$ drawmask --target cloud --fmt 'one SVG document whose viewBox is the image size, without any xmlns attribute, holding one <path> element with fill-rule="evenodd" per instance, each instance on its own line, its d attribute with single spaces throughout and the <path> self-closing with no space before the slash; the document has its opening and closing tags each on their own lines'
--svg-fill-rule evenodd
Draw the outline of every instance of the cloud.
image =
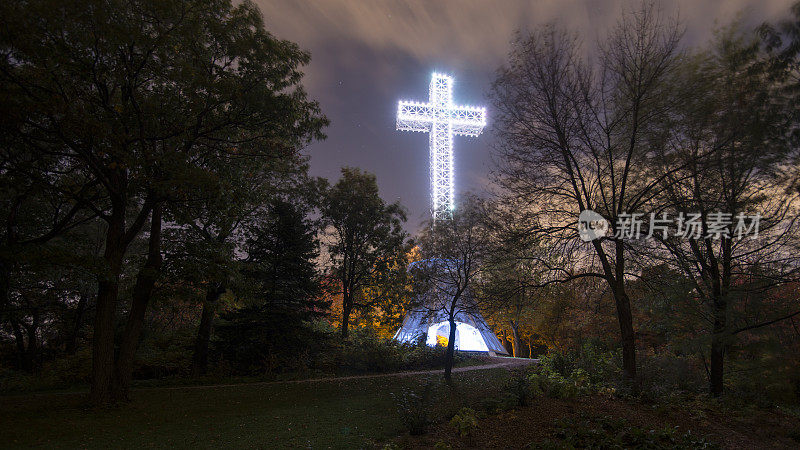
<svg viewBox="0 0 800 450">
<path fill-rule="evenodd" d="M 477 64 L 492 63 L 503 59 L 514 32 L 556 19 L 563 21 L 568 26 L 594 35 L 594 30 L 607 28 L 614 23 L 622 10 L 633 8 L 640 4 L 639 0 L 413 0 L 403 2 L 396 0 L 257 0 L 268 26 L 277 36 L 293 40 L 308 48 L 314 49 L 337 44 L 357 43 L 376 52 L 400 52 L 423 61 L 462 57 Z M 793 0 L 680 0 L 660 3 L 667 13 L 679 11 L 686 24 L 689 36 L 698 40 L 709 37 L 715 21 L 727 22 L 742 10 L 754 23 L 772 19 L 787 11 Z"/>
<path fill-rule="evenodd" d="M 400 97 L 424 101 L 430 70 L 448 71 L 456 76 L 455 96 L 460 103 L 486 105 L 484 96 L 498 66 L 506 60 L 510 42 L 518 29 L 524 31 L 557 19 L 567 27 L 582 34 L 585 42 L 590 45 L 617 21 L 624 9 L 630 10 L 640 5 L 639 0 L 255 0 L 263 13 L 266 26 L 275 36 L 296 42 L 313 55 L 303 83 L 332 121 L 327 130 L 328 139 L 309 146 L 312 174 L 336 178 L 341 165 L 354 165 L 376 173 L 384 199 L 401 198 L 409 208 L 412 219 L 427 217 L 428 204 L 427 138 L 394 131 L 396 102 Z M 667 16 L 681 15 L 687 31 L 684 44 L 698 47 L 710 38 L 716 25 L 724 25 L 741 13 L 746 24 L 752 25 L 786 15 L 793 0 L 676 0 L 659 3 Z M 458 139 L 456 154 L 456 191 L 479 191 L 487 185 L 486 176 L 491 166 L 488 156 L 493 137 L 487 132 L 478 139 Z"/>
</svg>

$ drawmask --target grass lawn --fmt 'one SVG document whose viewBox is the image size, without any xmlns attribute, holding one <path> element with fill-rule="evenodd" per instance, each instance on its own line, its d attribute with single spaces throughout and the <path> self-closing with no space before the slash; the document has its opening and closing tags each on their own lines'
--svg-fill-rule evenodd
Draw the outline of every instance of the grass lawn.
<svg viewBox="0 0 800 450">
<path fill-rule="evenodd" d="M 105 409 L 85 408 L 83 395 L 74 393 L 0 396 L 0 447 L 87 448 L 246 448 L 380 448 L 387 443 L 396 443 L 401 448 L 431 448 L 442 441 L 456 448 L 519 448 L 551 441 L 559 448 L 570 445 L 562 439 L 571 436 L 624 440 L 624 435 L 654 433 L 667 427 L 676 429 L 678 436 L 690 431 L 692 436 L 703 436 L 724 448 L 798 448 L 800 444 L 800 416 L 774 409 L 768 410 L 705 401 L 655 405 L 649 402 L 620 400 L 596 395 L 565 400 L 537 396 L 528 406 L 490 412 L 482 408 L 507 394 L 501 390 L 510 376 L 508 368 L 492 368 L 454 373 L 455 384 L 451 389 L 442 383 L 440 374 L 368 377 L 335 380 L 242 384 L 229 386 L 163 387 L 134 390 L 132 403 Z M 418 392 L 432 379 L 436 384 L 436 396 L 429 416 L 437 422 L 422 436 L 408 436 L 393 397 L 408 389 Z M 462 437 L 448 421 L 462 406 L 474 407 L 480 419 L 474 432 Z M 619 428 L 608 428 L 607 423 L 620 423 Z"/>
<path fill-rule="evenodd" d="M 239 447 L 346 448 L 371 447 L 387 441 L 404 431 L 391 393 L 397 393 L 404 387 L 420 387 L 430 375 L 415 376 L 367 378 L 333 381 L 237 385 L 227 387 L 179 388 L 160 388 L 135 390 L 131 404 L 98 410 L 86 408 L 81 394 L 40 394 L 0 397 L 0 434 L 3 447 L 85 447 L 92 448 L 173 447 L 186 448 Z M 435 414 L 450 415 L 463 405 L 471 404 L 486 396 L 495 394 L 508 375 L 506 368 L 479 370 L 454 374 L 455 384 L 447 402 Z"/>
</svg>

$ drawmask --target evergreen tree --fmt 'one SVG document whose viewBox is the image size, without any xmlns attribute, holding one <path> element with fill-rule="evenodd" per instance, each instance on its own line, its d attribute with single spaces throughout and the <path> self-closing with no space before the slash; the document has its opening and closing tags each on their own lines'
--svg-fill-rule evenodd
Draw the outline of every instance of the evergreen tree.
<svg viewBox="0 0 800 450">
<path fill-rule="evenodd" d="M 221 353 L 238 371 L 247 372 L 254 370 L 271 369 L 276 360 L 284 362 L 296 355 L 312 351 L 314 342 L 319 338 L 309 325 L 311 321 L 324 315 L 328 306 L 320 297 L 320 281 L 315 262 L 319 255 L 318 249 L 317 228 L 307 217 L 303 208 L 283 200 L 275 200 L 270 206 L 270 219 L 255 225 L 250 229 L 251 237 L 245 242 L 248 255 L 242 270 L 243 287 L 238 293 L 248 302 L 244 307 L 222 314 L 223 322 L 217 327 L 218 343 Z"/>
<path fill-rule="evenodd" d="M 305 212 L 299 207 L 281 199 L 271 203 L 271 220 L 253 226 L 250 231 L 251 235 L 246 244 L 248 256 L 245 272 L 245 277 L 253 282 L 255 289 L 253 294 L 262 300 L 265 305 L 283 307 L 307 313 L 309 317 L 316 315 L 324 305 L 319 305 L 320 284 L 315 262 L 319 255 L 319 244 L 316 236 L 317 228 L 306 216 Z"/>
</svg>

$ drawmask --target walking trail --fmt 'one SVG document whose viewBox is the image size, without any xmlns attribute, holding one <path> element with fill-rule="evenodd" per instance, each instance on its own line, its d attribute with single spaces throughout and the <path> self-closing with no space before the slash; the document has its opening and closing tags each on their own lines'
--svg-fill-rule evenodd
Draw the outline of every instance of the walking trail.
<svg viewBox="0 0 800 450">
<path fill-rule="evenodd" d="M 432 374 L 442 374 L 444 369 L 412 371 L 335 377 L 327 377 L 291 380 L 275 381 L 247 382 L 223 384 L 191 385 L 167 386 L 133 387 L 132 391 L 175 390 L 217 389 L 222 388 L 259 385 L 292 384 L 306 383 L 337 382 L 362 379 L 390 377 L 403 377 Z M 487 364 L 452 368 L 453 373 L 500 368 L 512 369 L 538 363 L 538 359 L 533 359 L 506 357 L 490 357 L 494 362 Z M 16 397 L 62 395 L 85 395 L 89 390 L 76 390 L 78 391 L 44 392 L 25 393 L 2 395 L 0 398 L 10 399 Z"/>
<path fill-rule="evenodd" d="M 444 369 L 437 369 L 435 370 L 410 371 L 337 377 L 327 377 L 293 380 L 271 381 L 243 383 L 179 386 L 151 387 L 133 388 L 136 390 L 153 390 L 162 389 L 166 390 L 179 389 L 183 390 L 188 389 L 209 389 L 242 386 L 243 384 L 254 385 L 291 384 L 304 383 L 333 382 L 353 380 L 373 378 L 392 377 L 402 377 L 432 374 L 442 374 Z M 538 363 L 538 359 L 517 358 L 509 357 L 490 357 L 498 362 L 488 364 L 460 367 L 454 367 L 452 370 L 453 373 L 500 368 L 505 368 L 512 369 Z"/>
</svg>

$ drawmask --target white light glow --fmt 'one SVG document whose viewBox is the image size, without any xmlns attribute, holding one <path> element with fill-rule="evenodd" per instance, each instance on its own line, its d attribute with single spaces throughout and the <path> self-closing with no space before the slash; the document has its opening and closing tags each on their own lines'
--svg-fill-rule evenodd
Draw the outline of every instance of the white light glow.
<svg viewBox="0 0 800 450">
<path fill-rule="evenodd" d="M 455 207 L 454 196 L 454 179 L 453 136 L 458 135 L 474 137 L 480 135 L 486 124 L 486 109 L 481 107 L 453 105 L 452 98 L 453 78 L 443 74 L 433 73 L 429 89 L 429 103 L 423 103 L 412 101 L 402 101 L 398 102 L 397 129 L 402 131 L 429 132 L 432 209 L 434 219 L 444 218 L 450 214 Z"/>
<path fill-rule="evenodd" d="M 462 322 L 456 322 L 456 336 L 455 349 L 465 351 L 477 351 L 488 352 L 488 348 L 479 330 L 472 326 Z M 437 335 L 445 338 L 449 338 L 449 323 L 445 321 L 429 326 L 425 343 L 430 346 L 437 346 Z"/>
</svg>

